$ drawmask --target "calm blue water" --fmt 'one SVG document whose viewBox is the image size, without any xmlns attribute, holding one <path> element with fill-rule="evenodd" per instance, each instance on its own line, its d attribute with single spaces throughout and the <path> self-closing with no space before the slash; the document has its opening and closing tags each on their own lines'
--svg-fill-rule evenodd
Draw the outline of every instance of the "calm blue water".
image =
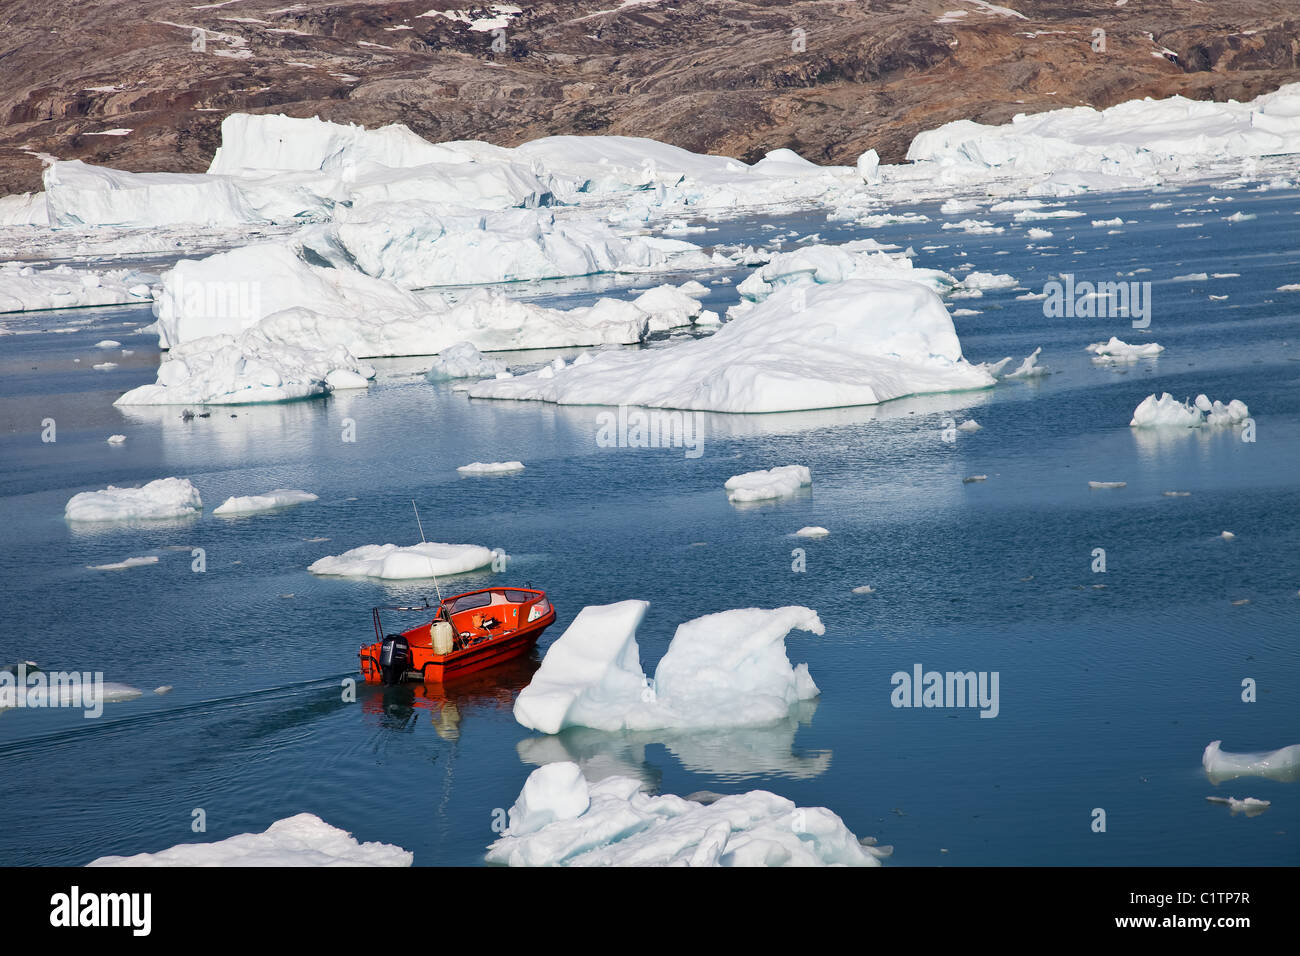
<svg viewBox="0 0 1300 956">
<path fill-rule="evenodd" d="M 554 759 L 578 759 L 592 776 L 630 773 L 667 792 L 768 790 L 839 813 L 853 831 L 896 846 L 892 864 L 1296 864 L 1300 800 L 1295 784 L 1253 779 L 1212 786 L 1199 768 L 1202 748 L 1216 738 L 1231 752 L 1300 743 L 1300 294 L 1273 291 L 1300 278 L 1300 196 L 1294 191 L 1228 193 L 1210 186 L 1069 200 L 1086 217 L 1040 224 L 1056 234 L 1029 251 L 1022 225 L 995 237 L 940 230 L 941 222 L 973 216 L 1009 225 L 1010 213 L 943 216 L 929 203 L 930 223 L 866 231 L 809 214 L 728 222 L 696 241 L 760 243 L 778 229 L 835 241 L 867 235 L 916 248 L 920 265 L 1011 273 L 1035 293 L 1057 271 L 1101 281 L 1144 267 L 1155 299 L 1149 335 L 1120 320 L 1044 318 L 1041 305 L 1005 290 L 955 304 L 981 313 L 956 319 L 967 357 L 984 362 L 1042 347 L 1050 376 L 977 393 L 901 400 L 882 407 L 764 416 L 705 416 L 704 454 L 596 447 L 596 409 L 478 401 L 421 379 L 427 359 L 382 360 L 380 382 L 367 392 L 287 405 L 222 409 L 185 423 L 176 409 L 114 409 L 115 397 L 152 378 L 159 358 L 140 308 L 39 314 L 3 323 L 26 334 L 0 337 L 0 663 L 32 658 L 48 669 L 97 670 L 147 691 L 93 722 L 61 710 L 0 712 L 0 864 L 73 863 L 261 830 L 277 819 L 307 810 L 363 839 L 400 843 L 423 865 L 478 863 L 492 838 L 492 810 L 511 805 L 531 768 Z M 792 634 L 790 658 L 807 662 L 823 696 L 781 726 L 726 733 L 614 735 L 578 730 L 548 739 L 517 726 L 510 707 L 540 656 L 445 692 L 361 687 L 356 704 L 340 699 L 375 604 L 419 600 L 427 587 L 312 577 L 309 562 L 362 544 L 418 540 L 409 499 L 418 499 L 429 539 L 503 547 L 512 557 L 505 575 L 467 574 L 442 583 L 459 591 L 500 579 L 546 587 L 560 611 L 542 651 L 584 605 L 638 597 L 652 602 L 639 642 L 650 672 L 682 620 L 731 607 L 806 604 L 821 613 L 826 635 Z M 91 529 L 69 527 L 62 507 L 75 492 L 171 475 L 191 478 L 209 510 L 228 496 L 290 486 L 319 493 L 321 501 L 271 515 Z M 1236 430 L 1146 437 L 1126 427 L 1139 400 L 1161 390 L 1248 402 L 1259 440 L 1245 444 Z M 919 663 L 928 669 L 999 671 L 1001 715 L 980 720 L 974 710 L 893 709 L 890 675 Z M 722 482 L 742 471 L 796 462 L 812 467 L 812 491 L 778 504 L 739 509 L 726 502 Z M 1163 356 L 1126 366 L 1095 366 L 1082 346 L 1111 336 L 1166 345 Z M 456 465 L 515 457 L 528 465 L 517 477 L 459 479 Z M 1204 801 L 1207 795 L 1269 798 L 1274 806 L 1251 820 Z M 563 303 L 592 296 L 578 284 L 542 284 L 518 291 Z M 86 567 L 152 553 L 159 564 L 116 573 Z M 943 442 L 944 421 L 968 416 L 985 429 Z M 136 353 L 110 357 L 91 346 L 107 337 Z M 788 537 L 810 523 L 833 532 L 821 541 Z M 1090 219 L 1138 220 L 1113 236 Z M 708 305 L 724 310 L 735 286 L 717 286 Z M 1126 480 L 1123 490 L 1090 491 L 1088 480 Z M 1258 703 L 1239 700 L 1245 677 L 1258 681 Z M 43 418 L 57 420 L 57 442 L 39 441 Z M 1170 277 L 1202 272 L 1242 277 L 1172 282 Z M 190 832 L 193 809 L 206 811 L 207 834 Z M 191 571 L 191 548 L 206 549 L 206 572 Z M 1107 550 L 1106 574 L 1089 570 L 1096 547 Z M 1106 833 L 1090 830 L 1095 807 L 1107 811 Z M 806 549 L 806 572 L 792 572 L 793 548 Z M 356 421 L 356 442 L 341 441 L 344 418 Z M 1240 209 L 1259 218 L 1234 224 L 1222 218 Z"/>
</svg>

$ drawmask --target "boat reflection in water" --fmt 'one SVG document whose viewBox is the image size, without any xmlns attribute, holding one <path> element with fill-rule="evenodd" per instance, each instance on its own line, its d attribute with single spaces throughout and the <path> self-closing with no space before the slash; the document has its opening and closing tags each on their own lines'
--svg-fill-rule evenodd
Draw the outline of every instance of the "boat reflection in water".
<svg viewBox="0 0 1300 956">
<path fill-rule="evenodd" d="M 486 671 L 473 673 L 441 683 L 412 682 L 394 685 L 382 685 L 357 682 L 357 693 L 367 720 L 377 720 L 378 726 L 386 730 L 415 732 L 423 718 L 443 740 L 452 741 L 459 739 L 461 722 L 476 710 L 501 711 L 510 714 L 519 692 L 529 683 L 540 664 L 534 653 L 498 665 Z"/>
</svg>

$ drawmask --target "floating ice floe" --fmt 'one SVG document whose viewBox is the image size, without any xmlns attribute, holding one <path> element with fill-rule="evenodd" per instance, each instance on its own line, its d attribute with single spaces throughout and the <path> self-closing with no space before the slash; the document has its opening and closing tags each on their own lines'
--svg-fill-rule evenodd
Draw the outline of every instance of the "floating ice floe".
<svg viewBox="0 0 1300 956">
<path fill-rule="evenodd" d="M 432 366 L 425 376 L 427 381 L 434 382 L 456 379 L 492 377 L 508 369 L 504 361 L 484 356 L 472 342 L 460 342 L 442 350 L 434 360 Z"/>
<path fill-rule="evenodd" d="M 775 499 L 794 495 L 802 488 L 811 485 L 812 481 L 809 467 L 800 465 L 789 465 L 745 473 L 729 478 L 724 487 L 731 502 L 749 502 Z"/>
<path fill-rule="evenodd" d="M 820 526 L 806 526 L 795 532 L 795 536 L 815 538 L 824 537 L 830 534 L 829 530 Z"/>
<path fill-rule="evenodd" d="M 263 833 L 245 833 L 212 843 L 183 843 L 155 853 L 142 853 L 130 856 L 103 856 L 87 864 L 94 867 L 260 867 L 373 866 L 396 867 L 411 866 L 414 854 L 397 846 L 378 842 L 359 843 L 350 833 L 332 826 L 311 813 L 302 813 L 275 822 Z"/>
<path fill-rule="evenodd" d="M 119 434 L 110 435 L 106 441 L 108 443 L 114 445 L 121 444 L 126 441 L 126 436 Z"/>
<path fill-rule="evenodd" d="M 130 557 L 119 562 L 87 567 L 91 570 L 125 570 L 133 567 L 146 566 L 157 564 L 160 559 L 156 556 Z"/>
<path fill-rule="evenodd" d="M 731 610 L 696 618 L 680 625 L 651 682 L 642 670 L 635 632 L 649 605 L 643 601 L 630 600 L 608 605 L 585 607 L 548 650 L 538 671 L 517 698 L 513 712 L 519 724 L 551 735 L 574 725 L 610 731 L 698 727 L 728 727 L 765 724 L 784 718 L 796 702 L 816 697 L 819 692 L 804 663 L 793 668 L 786 654 L 785 637 L 794 628 L 822 635 L 825 629 L 814 610 L 795 606 L 766 610 L 754 608 Z"/>
<path fill-rule="evenodd" d="M 1208 745 L 1203 754 L 1203 766 L 1210 780 L 1215 783 L 1247 776 L 1258 776 L 1286 782 L 1300 780 L 1300 744 L 1290 745 L 1270 752 L 1228 753 L 1221 750 L 1221 741 L 1215 740 Z"/>
<path fill-rule="evenodd" d="M 65 518 L 70 521 L 94 522 L 166 519 L 194 515 L 203 509 L 198 489 L 186 479 L 170 477 L 153 481 L 139 488 L 123 488 L 110 485 L 104 490 L 79 493 L 69 500 L 65 507 Z"/>
<path fill-rule="evenodd" d="M 836 814 L 825 808 L 799 808 L 790 800 L 762 790 L 720 797 L 707 804 L 671 795 L 652 795 L 643 791 L 640 779 L 616 775 L 588 784 L 576 763 L 550 763 L 532 772 L 508 815 L 509 826 L 487 851 L 487 862 L 515 866 L 877 866 L 890 851 L 859 840 Z"/>
<path fill-rule="evenodd" d="M 981 425 L 973 419 L 968 419 L 956 426 L 958 430 L 970 434 L 982 429 Z"/>
<path fill-rule="evenodd" d="M 1036 363 L 1043 348 L 1039 347 L 1024 359 L 1020 366 L 1013 371 L 1001 377 L 1009 379 L 1032 379 L 1047 374 L 1048 370 L 1045 366 L 1041 366 Z"/>
<path fill-rule="evenodd" d="M 308 571 L 318 575 L 377 578 L 398 580 L 427 578 L 469 572 L 492 564 L 494 555 L 501 553 L 479 545 L 426 542 L 410 546 L 398 546 L 394 544 L 360 546 L 338 555 L 321 558 L 310 565 Z"/>
<path fill-rule="evenodd" d="M 1164 351 L 1164 347 L 1156 342 L 1133 345 L 1124 342 L 1116 337 L 1112 337 L 1108 342 L 1094 343 L 1086 346 L 1086 351 L 1091 352 L 1101 360 L 1122 361 L 1135 361 L 1139 358 L 1154 356 Z"/>
<path fill-rule="evenodd" d="M 837 245 L 817 244 L 773 256 L 737 286 L 737 292 L 748 302 L 761 302 L 777 289 L 789 285 L 811 281 L 818 284 L 836 283 L 850 279 L 905 279 L 923 284 L 940 294 L 950 291 L 957 285 L 957 280 L 949 274 L 940 270 L 916 267 L 909 257 L 889 254 L 890 247 L 871 239 L 861 239 Z M 744 313 L 734 308 L 730 314 L 734 317 Z"/>
<path fill-rule="evenodd" d="M 154 278 L 129 270 L 123 269 L 101 272 L 75 269 L 65 264 L 40 271 L 18 262 L 7 262 L 0 266 L 0 313 L 6 313 L 146 303 L 151 301 L 150 287 L 145 281 Z M 96 347 L 107 347 L 101 342 Z"/>
<path fill-rule="evenodd" d="M 241 496 L 231 496 L 213 511 L 213 515 L 235 515 L 257 513 L 285 508 L 312 501 L 318 500 L 318 496 L 302 490 L 284 489 L 276 489 L 261 495 Z"/>
<path fill-rule="evenodd" d="M 1126 487 L 1126 482 L 1122 481 L 1094 481 L 1090 480 L 1088 484 L 1091 489 L 1116 489 Z"/>
<path fill-rule="evenodd" d="M 911 281 L 851 279 L 827 285 L 783 287 L 709 337 L 644 351 L 606 350 L 561 371 L 548 370 L 475 384 L 468 390 L 471 397 L 539 400 L 567 404 L 632 405 L 730 412 L 767 412 L 873 404 L 908 395 L 990 387 L 995 378 L 965 361 L 951 318 L 940 297 L 922 285 Z"/>
<path fill-rule="evenodd" d="M 476 475 L 490 475 L 515 473 L 526 469 L 521 461 L 507 461 L 505 462 L 475 462 L 457 467 L 457 472 L 463 475 L 471 476 Z"/>
<path fill-rule="evenodd" d="M 1239 799 L 1232 797 L 1207 796 L 1206 801 L 1228 806 L 1233 815 L 1243 812 L 1249 817 L 1257 815 L 1271 806 L 1271 801 L 1250 797 Z"/>
<path fill-rule="evenodd" d="M 1248 405 L 1238 400 L 1231 400 L 1226 406 L 1217 400 L 1212 402 L 1203 394 L 1198 395 L 1194 401 L 1187 403 L 1179 402 L 1168 393 L 1163 393 L 1159 399 L 1153 394 L 1144 399 L 1137 407 L 1130 422 L 1130 427 L 1147 427 L 1168 426 L 1193 428 L 1203 426 L 1237 425 L 1249 417 Z"/>
</svg>

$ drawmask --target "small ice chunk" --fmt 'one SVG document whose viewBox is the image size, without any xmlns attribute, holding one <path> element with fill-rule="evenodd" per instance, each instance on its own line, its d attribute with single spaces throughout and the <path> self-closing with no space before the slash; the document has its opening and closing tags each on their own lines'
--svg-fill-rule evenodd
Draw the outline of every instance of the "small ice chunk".
<svg viewBox="0 0 1300 956">
<path fill-rule="evenodd" d="M 158 563 L 159 558 L 155 556 L 130 557 L 119 562 L 95 566 L 87 566 L 92 570 L 121 570 L 134 567 L 150 565 Z"/>
<path fill-rule="evenodd" d="M 155 853 L 143 853 L 132 856 L 103 856 L 87 865 L 97 867 L 188 866 L 255 867 L 348 866 L 411 866 L 414 854 L 397 846 L 378 842 L 359 843 L 347 832 L 332 826 L 311 813 L 302 813 L 274 823 L 263 833 L 246 833 L 213 843 L 183 843 Z"/>
<path fill-rule="evenodd" d="M 864 595 L 867 594 L 872 594 L 876 593 L 876 589 L 868 584 L 852 588 L 852 593 Z"/>
<path fill-rule="evenodd" d="M 1122 481 L 1088 481 L 1089 487 L 1095 489 L 1114 489 L 1126 487 L 1126 482 Z"/>
<path fill-rule="evenodd" d="M 504 462 L 474 462 L 457 468 L 458 473 L 465 475 L 488 475 L 513 473 L 525 470 L 525 465 L 519 461 L 508 461 Z"/>
<path fill-rule="evenodd" d="M 228 498 L 224 503 L 213 510 L 213 515 L 228 515 L 257 513 L 290 507 L 303 503 L 318 500 L 318 496 L 302 490 L 284 489 L 276 489 L 261 495 L 254 495 Z"/>
<path fill-rule="evenodd" d="M 967 419 L 957 426 L 957 430 L 969 433 L 973 433 L 983 428 L 978 422 L 973 419 Z"/>
<path fill-rule="evenodd" d="M 119 434 L 110 435 L 106 441 L 110 444 L 120 444 L 126 442 L 126 436 Z"/>
<path fill-rule="evenodd" d="M 65 505 L 65 518 L 70 521 L 127 521 L 141 519 L 150 520 L 172 518 L 196 514 L 203 508 L 198 490 L 186 479 L 172 477 L 153 481 L 139 488 L 121 488 L 110 485 L 106 490 L 78 493 Z"/>
<path fill-rule="evenodd" d="M 831 534 L 826 528 L 819 526 L 805 526 L 797 531 L 794 535 L 802 537 L 823 537 Z"/>
<path fill-rule="evenodd" d="M 1267 752 L 1227 753 L 1221 750 L 1221 740 L 1214 740 L 1206 747 L 1202 759 L 1203 766 L 1210 780 L 1215 783 L 1246 776 L 1258 776 L 1286 782 L 1300 780 L 1300 743 Z"/>
<path fill-rule="evenodd" d="M 316 561 L 307 568 L 311 573 L 322 575 L 392 579 L 416 579 L 463 573 L 490 565 L 495 554 L 491 549 L 477 545 L 428 542 L 409 546 L 391 544 L 359 546 L 336 556 L 327 556 Z"/>
<path fill-rule="evenodd" d="M 789 465 L 749 472 L 729 478 L 724 486 L 731 502 L 745 502 L 767 500 L 794 495 L 803 487 L 811 485 L 812 481 L 809 468 L 802 465 Z"/>
</svg>

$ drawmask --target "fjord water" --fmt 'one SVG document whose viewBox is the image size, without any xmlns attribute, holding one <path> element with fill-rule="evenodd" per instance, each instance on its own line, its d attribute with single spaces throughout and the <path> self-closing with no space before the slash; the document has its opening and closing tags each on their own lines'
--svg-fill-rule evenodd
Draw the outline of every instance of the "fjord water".
<svg viewBox="0 0 1300 956">
<path fill-rule="evenodd" d="M 578 760 L 590 776 L 629 773 L 664 792 L 768 790 L 837 812 L 854 832 L 896 846 L 891 865 L 1300 863 L 1300 784 L 1253 778 L 1212 786 L 1199 765 L 1205 745 L 1220 738 L 1226 751 L 1268 750 L 1300 740 L 1300 293 L 1274 291 L 1300 279 L 1300 198 L 1294 190 L 1247 191 L 1210 184 L 1169 192 L 1071 198 L 1082 218 L 1041 223 L 1055 234 L 1030 245 L 1020 224 L 983 237 L 944 229 L 936 203 L 917 206 L 932 222 L 864 230 L 807 213 L 723 223 L 697 241 L 761 243 L 780 230 L 835 241 L 867 235 L 916 248 L 918 265 L 1010 273 L 1035 293 L 1054 275 L 1153 282 L 1149 332 L 1120 319 L 1052 318 L 1011 290 L 954 302 L 965 355 L 973 361 L 1018 360 L 1041 344 L 1049 376 L 978 392 L 904 399 L 882 406 L 760 416 L 699 415 L 701 450 L 599 447 L 597 409 L 482 401 L 422 379 L 427 359 L 384 360 L 371 390 L 282 405 L 223 408 L 185 422 L 178 408 L 114 409 L 118 394 L 152 379 L 158 358 L 145 309 L 91 310 L 8 319 L 0 348 L 1 661 L 34 660 L 47 669 L 98 671 L 146 691 L 92 721 L 62 710 L 0 711 L 0 863 L 76 863 L 264 829 L 274 820 L 307 810 L 363 840 L 401 844 L 423 865 L 478 863 L 530 770 L 554 759 Z M 634 597 L 652 602 L 638 641 L 649 673 L 682 620 L 733 607 L 804 604 L 820 612 L 826 635 L 791 634 L 789 657 L 807 663 L 823 694 L 782 725 L 731 732 L 533 735 L 512 720 L 512 699 L 580 607 Z M 428 539 L 499 546 L 510 555 L 507 571 L 443 579 L 443 591 L 525 581 L 548 590 L 560 613 L 535 657 L 447 689 L 358 687 L 356 703 L 342 699 L 375 605 L 419 602 L 433 586 L 312 577 L 308 563 L 362 544 L 419 540 L 409 501 L 419 501 Z M 75 492 L 172 476 L 193 480 L 208 509 L 200 519 L 120 527 L 70 527 L 62 507 Z M 1141 398 L 1160 391 L 1248 403 L 1258 440 L 1242 442 L 1240 429 L 1133 431 L 1127 422 Z M 923 669 L 998 672 L 1000 710 L 893 708 L 891 674 Z M 782 502 L 738 509 L 721 490 L 729 475 L 796 462 L 812 468 L 812 490 Z M 312 490 L 321 500 L 276 513 L 224 519 L 209 512 L 225 498 L 282 487 Z M 1167 346 L 1158 359 L 1096 365 L 1082 347 L 1115 336 Z M 528 468 L 518 476 L 458 478 L 456 465 L 519 458 Z M 593 295 L 600 283 L 536 285 L 519 291 L 568 304 Z M 1265 814 L 1234 817 L 1207 795 L 1271 799 Z M 747 270 L 734 269 L 705 305 L 723 310 Z M 87 566 L 157 554 L 158 564 L 110 573 Z M 105 337 L 135 352 L 98 372 Z M 807 524 L 831 530 L 822 540 L 790 537 Z M 971 435 L 946 430 L 968 417 L 984 427 Z M 40 441 L 45 418 L 56 420 L 57 441 Z M 1244 679 L 1257 682 L 1257 702 L 1242 702 Z M 558 353 L 530 353 L 511 363 L 542 363 Z M 1126 481 L 1125 488 L 1090 490 L 1088 481 Z M 1093 572 L 1095 548 L 1105 549 L 1106 572 Z M 1123 217 L 1119 233 L 1088 223 Z"/>
</svg>

